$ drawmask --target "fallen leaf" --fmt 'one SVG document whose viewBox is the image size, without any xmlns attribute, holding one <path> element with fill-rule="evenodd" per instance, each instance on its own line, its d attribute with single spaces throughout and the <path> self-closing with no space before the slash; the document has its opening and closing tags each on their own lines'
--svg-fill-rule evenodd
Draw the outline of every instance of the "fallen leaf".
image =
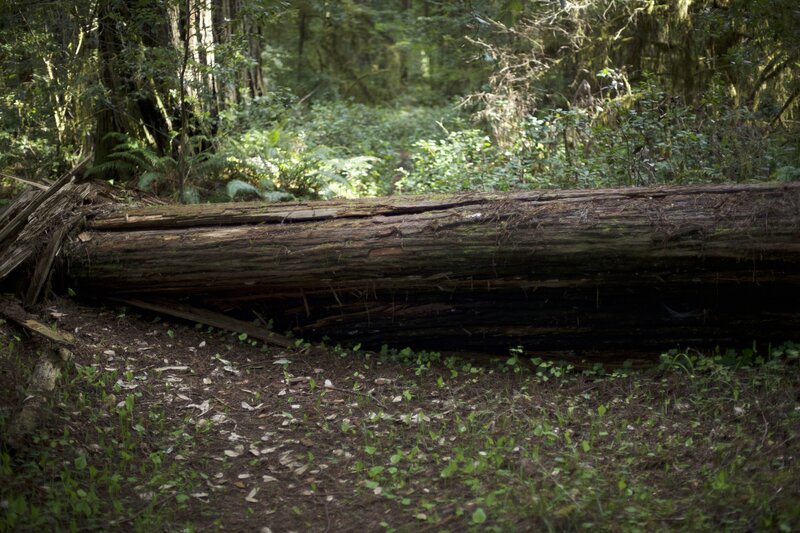
<svg viewBox="0 0 800 533">
<path fill-rule="evenodd" d="M 187 366 L 166 366 L 162 367 L 159 367 L 154 369 L 154 371 L 159 373 L 167 371 L 185 371 L 189 369 L 189 367 Z"/>
<path fill-rule="evenodd" d="M 243 454 L 244 448 L 242 445 L 237 445 L 234 449 L 230 449 L 224 450 L 224 455 L 228 457 L 235 458 L 240 456 Z"/>
<path fill-rule="evenodd" d="M 291 451 L 286 451 L 279 456 L 279 460 L 280 464 L 286 466 L 293 462 L 294 461 L 293 452 Z"/>
<path fill-rule="evenodd" d="M 124 389 L 128 390 L 132 390 L 138 388 L 139 384 L 135 383 L 125 382 L 121 379 L 119 379 L 116 383 L 117 386 Z"/>
<path fill-rule="evenodd" d="M 255 499 L 256 494 L 261 490 L 257 487 L 252 489 L 245 499 L 248 502 L 252 503 L 256 503 L 259 501 Z"/>
<path fill-rule="evenodd" d="M 199 416 L 203 416 L 210 411 L 210 400 L 206 400 L 198 404 L 188 404 L 185 408 L 196 408 L 201 411 Z"/>
</svg>

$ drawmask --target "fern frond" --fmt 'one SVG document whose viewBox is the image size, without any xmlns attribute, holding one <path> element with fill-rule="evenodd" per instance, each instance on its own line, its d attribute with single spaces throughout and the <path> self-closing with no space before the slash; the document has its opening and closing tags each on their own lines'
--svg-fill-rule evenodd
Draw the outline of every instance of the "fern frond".
<svg viewBox="0 0 800 533">
<path fill-rule="evenodd" d="M 227 183 L 226 188 L 226 192 L 229 198 L 233 201 L 238 194 L 252 194 L 261 195 L 261 192 L 256 187 L 251 184 L 238 179 L 234 179 Z"/>
<path fill-rule="evenodd" d="M 177 161 L 169 155 L 163 155 L 165 156 L 156 157 L 153 161 L 151 165 L 153 169 L 161 169 L 165 170 L 175 168 L 177 165 Z"/>
<path fill-rule="evenodd" d="M 135 169 L 127 161 L 109 160 L 101 164 L 91 167 L 87 172 L 87 176 L 93 176 L 111 173 L 126 173 Z"/>
<path fill-rule="evenodd" d="M 282 201 L 291 201 L 296 199 L 296 197 L 290 193 L 285 192 L 281 191 L 272 191 L 270 192 L 265 192 L 262 194 L 262 198 L 267 201 L 273 202 Z"/>
<path fill-rule="evenodd" d="M 160 181 L 166 176 L 162 173 L 157 171 L 148 171 L 143 173 L 140 177 L 137 185 L 139 189 L 144 191 L 149 189 L 153 183 Z"/>
<path fill-rule="evenodd" d="M 135 152 L 150 168 L 154 168 L 158 167 L 161 158 L 152 150 L 148 148 L 139 147 Z"/>
<path fill-rule="evenodd" d="M 199 192 L 197 188 L 192 186 L 187 186 L 184 190 L 183 195 L 183 199 L 184 203 L 191 204 L 196 204 L 200 202 L 200 197 Z"/>
<path fill-rule="evenodd" d="M 138 168 L 148 168 L 149 166 L 147 160 L 142 158 L 138 152 L 134 151 L 122 151 L 110 153 L 108 157 L 110 161 L 113 161 L 123 163 L 127 163 L 131 169 Z"/>
</svg>

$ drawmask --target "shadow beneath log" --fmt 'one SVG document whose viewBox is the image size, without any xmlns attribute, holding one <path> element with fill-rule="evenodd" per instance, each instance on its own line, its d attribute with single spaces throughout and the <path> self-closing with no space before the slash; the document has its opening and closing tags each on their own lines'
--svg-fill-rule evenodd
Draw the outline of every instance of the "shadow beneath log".
<svg viewBox="0 0 800 533">
<path fill-rule="evenodd" d="M 800 289 L 792 284 L 742 284 L 581 288 L 551 288 L 457 292 L 446 294 L 439 291 L 425 293 L 402 291 L 305 295 L 301 297 L 239 303 L 209 299 L 200 304 L 220 307 L 241 317 L 268 316 L 274 320 L 276 331 L 290 330 L 298 337 L 310 340 L 330 339 L 334 342 L 359 344 L 377 350 L 383 345 L 440 351 L 477 352 L 506 355 L 511 347 L 520 346 L 531 352 L 568 351 L 577 354 L 615 354 L 626 353 L 654 357 L 666 350 L 678 347 L 705 348 L 750 346 L 753 342 L 779 344 L 787 340 L 800 324 Z"/>
</svg>

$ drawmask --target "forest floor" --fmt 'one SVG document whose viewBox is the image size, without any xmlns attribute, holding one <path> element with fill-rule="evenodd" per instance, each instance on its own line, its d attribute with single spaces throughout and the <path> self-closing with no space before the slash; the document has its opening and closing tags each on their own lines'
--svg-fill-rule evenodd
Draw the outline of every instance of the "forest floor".
<svg viewBox="0 0 800 533">
<path fill-rule="evenodd" d="M 341 349 L 272 349 L 239 335 L 118 308 L 96 308 L 61 299 L 41 309 L 40 319 L 76 335 L 75 363 L 61 379 L 43 424 L 24 450 L 0 450 L 0 530 L 347 531 L 581 530 L 591 527 L 614 531 L 657 530 L 797 530 L 800 526 L 800 381 L 797 346 L 789 344 L 761 359 L 750 353 L 713 357 L 672 354 L 650 369 L 576 369 L 538 360 L 530 365 L 520 356 L 484 365 L 407 350 L 381 354 Z M 11 324 L 0 322 L 0 428 L 3 435 L 22 404 L 36 356 L 32 343 Z"/>
</svg>

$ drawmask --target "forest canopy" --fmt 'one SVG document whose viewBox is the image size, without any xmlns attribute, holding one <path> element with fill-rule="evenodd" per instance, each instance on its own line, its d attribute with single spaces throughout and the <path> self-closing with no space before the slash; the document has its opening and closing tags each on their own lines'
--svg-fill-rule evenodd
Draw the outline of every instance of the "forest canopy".
<svg viewBox="0 0 800 533">
<path fill-rule="evenodd" d="M 0 196 L 9 196 L 26 181 L 42 184 L 90 155 L 93 176 L 186 202 L 371 196 L 397 193 L 797 180 L 800 176 L 798 113 L 800 106 L 800 8 L 794 0 L 505 0 L 499 1 L 367 0 L 165 0 L 153 3 L 129 0 L 6 1 L 0 9 Z"/>
</svg>

